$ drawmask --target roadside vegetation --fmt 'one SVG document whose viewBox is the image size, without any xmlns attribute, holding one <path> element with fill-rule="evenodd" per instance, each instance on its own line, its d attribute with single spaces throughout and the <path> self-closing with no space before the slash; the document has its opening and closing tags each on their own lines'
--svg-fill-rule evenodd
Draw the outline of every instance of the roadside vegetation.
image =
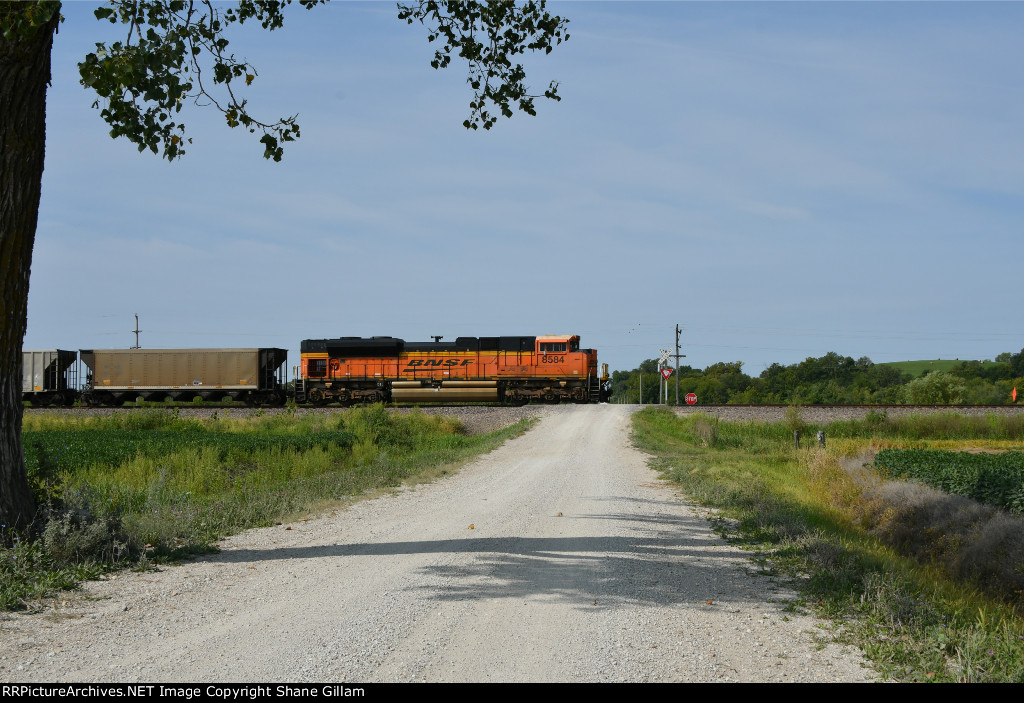
<svg viewBox="0 0 1024 703">
<path fill-rule="evenodd" d="M 686 393 L 695 393 L 702 404 L 825 404 L 884 405 L 917 404 L 981 405 L 1013 403 L 1013 388 L 1024 396 L 1024 353 L 1002 353 L 993 360 L 977 361 L 940 360 L 875 364 L 867 357 L 855 359 L 831 352 L 819 358 L 811 357 L 792 365 L 773 364 L 754 377 L 743 372 L 742 362 L 719 362 L 702 369 L 683 366 L 677 370 L 681 403 Z M 653 404 L 658 402 L 660 378 L 656 360 L 648 359 L 632 371 L 615 371 L 612 376 L 612 402 Z M 669 403 L 675 403 L 675 376 L 669 380 Z"/>
<path fill-rule="evenodd" d="M 26 415 L 23 436 L 28 474 L 38 502 L 45 506 L 36 525 L 26 534 L 0 527 L 0 610 L 37 608 L 44 598 L 115 569 L 142 568 L 212 550 L 218 538 L 247 529 L 300 519 L 354 497 L 407 482 L 431 480 L 527 429 L 529 421 L 481 436 L 467 436 L 456 419 L 414 411 L 395 415 L 380 405 L 340 413 L 255 415 L 245 419 L 185 419 L 172 412 L 153 410 L 120 412 L 99 416 Z"/>
<path fill-rule="evenodd" d="M 724 422 L 700 413 L 679 417 L 665 408 L 650 408 L 634 415 L 634 442 L 653 457 L 652 464 L 696 501 L 710 508 L 720 534 L 751 551 L 762 572 L 792 581 L 803 597 L 789 607 L 811 609 L 835 623 L 834 637 L 861 647 L 883 676 L 901 681 L 1024 681 L 1024 518 L 987 505 L 876 471 L 873 458 L 881 450 L 995 450 L 1018 448 L 1024 423 L 1017 417 L 916 416 L 894 419 L 873 413 L 863 420 L 817 426 L 805 423 L 795 407 L 783 423 Z M 828 447 L 794 449 L 794 429 L 812 437 L 817 430 L 825 431 Z"/>
</svg>

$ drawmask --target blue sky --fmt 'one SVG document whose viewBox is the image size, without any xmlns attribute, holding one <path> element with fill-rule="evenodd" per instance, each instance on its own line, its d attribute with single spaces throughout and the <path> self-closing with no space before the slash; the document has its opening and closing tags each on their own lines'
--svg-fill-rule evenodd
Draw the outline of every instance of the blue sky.
<svg viewBox="0 0 1024 703">
<path fill-rule="evenodd" d="M 1024 3 L 826 3 L 564 2 L 549 7 L 570 20 L 570 40 L 545 57 L 528 58 L 529 83 L 539 91 L 558 80 L 562 102 L 538 101 L 538 117 L 518 115 L 486 133 L 464 130 L 470 96 L 461 65 L 435 72 L 424 30 L 397 20 L 393 3 L 342 2 L 308 12 L 295 7 L 280 32 L 244 31 L 231 42 L 236 54 L 253 62 L 260 74 L 246 94 L 255 113 L 267 119 L 298 113 L 303 135 L 279 163 L 265 162 L 257 140 L 206 108 L 184 112 L 193 144 L 185 158 L 170 164 L 113 139 L 78 79 L 76 63 L 101 38 L 119 37 L 124 30 L 92 19 L 93 3 L 67 3 L 54 48 L 43 195 L 34 257 L 25 348 L 123 348 L 133 344 L 134 313 L 139 313 L 146 348 L 285 346 L 294 365 L 302 338 L 387 334 L 413 340 L 508 334 L 576 333 L 614 369 L 630 368 L 672 344 L 677 322 L 690 366 L 741 360 L 747 373 L 833 351 L 878 362 L 930 358 L 987 358 L 1024 347 L 1020 285 L 1024 215 Z"/>
</svg>

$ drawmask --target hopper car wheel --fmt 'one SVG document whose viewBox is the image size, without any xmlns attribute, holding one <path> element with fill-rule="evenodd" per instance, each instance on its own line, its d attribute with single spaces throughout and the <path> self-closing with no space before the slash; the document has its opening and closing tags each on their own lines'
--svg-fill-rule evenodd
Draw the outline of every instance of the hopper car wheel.
<svg viewBox="0 0 1024 703">
<path fill-rule="evenodd" d="M 114 405 L 114 399 L 110 393 L 89 393 L 83 399 L 85 404 L 91 407 L 110 405 Z"/>
</svg>

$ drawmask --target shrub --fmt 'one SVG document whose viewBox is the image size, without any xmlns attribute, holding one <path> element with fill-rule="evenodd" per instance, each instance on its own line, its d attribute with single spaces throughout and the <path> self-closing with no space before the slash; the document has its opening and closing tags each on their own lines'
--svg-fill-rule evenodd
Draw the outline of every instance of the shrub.
<svg viewBox="0 0 1024 703">
<path fill-rule="evenodd" d="M 68 510 L 49 516 L 42 531 L 41 544 L 46 553 L 61 565 L 69 565 L 92 561 L 96 562 L 117 563 L 129 554 L 128 540 L 121 531 L 120 520 L 113 515 L 95 519 L 82 511 Z"/>
</svg>

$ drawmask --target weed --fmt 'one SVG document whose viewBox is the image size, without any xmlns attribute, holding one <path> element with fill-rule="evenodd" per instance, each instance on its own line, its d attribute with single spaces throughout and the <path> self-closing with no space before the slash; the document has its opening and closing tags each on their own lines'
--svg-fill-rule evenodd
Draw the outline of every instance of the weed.
<svg viewBox="0 0 1024 703">
<path fill-rule="evenodd" d="M 808 424 L 802 415 L 800 406 L 797 404 L 792 404 L 786 410 L 783 421 L 786 427 L 792 432 L 797 432 L 804 433 L 808 426 Z"/>
<path fill-rule="evenodd" d="M 42 547 L 55 563 L 65 566 L 91 562 L 119 563 L 128 555 L 129 549 L 128 540 L 121 530 L 120 520 L 115 516 L 110 515 L 96 519 L 81 511 L 68 510 L 48 517 L 41 533 L 40 543 Z"/>
<path fill-rule="evenodd" d="M 705 447 L 712 448 L 716 447 L 718 435 L 717 431 L 719 422 L 718 418 L 705 415 L 702 413 L 694 417 L 694 432 L 700 440 L 701 445 Z"/>
</svg>

